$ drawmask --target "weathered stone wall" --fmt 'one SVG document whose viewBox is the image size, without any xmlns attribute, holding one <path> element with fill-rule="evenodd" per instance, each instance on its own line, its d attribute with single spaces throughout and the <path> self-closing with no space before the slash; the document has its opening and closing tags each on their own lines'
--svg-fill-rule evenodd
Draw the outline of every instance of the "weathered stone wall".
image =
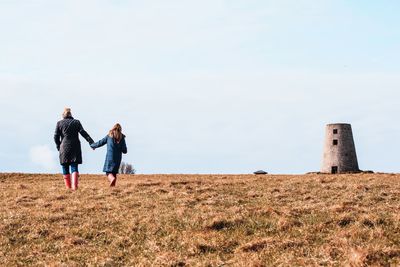
<svg viewBox="0 0 400 267">
<path fill-rule="evenodd" d="M 359 172 L 359 168 L 357 158 L 355 146 L 352 132 L 352 128 L 350 124 L 328 124 L 326 127 L 325 146 L 324 144 L 323 160 L 321 172 L 326 173 L 331 173 L 335 171 L 335 167 L 337 167 L 337 173 L 355 172 Z"/>
</svg>

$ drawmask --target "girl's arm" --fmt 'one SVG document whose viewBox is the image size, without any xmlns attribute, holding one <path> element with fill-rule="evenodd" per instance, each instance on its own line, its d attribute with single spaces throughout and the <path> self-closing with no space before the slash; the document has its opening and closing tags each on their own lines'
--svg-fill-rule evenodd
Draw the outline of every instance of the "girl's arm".
<svg viewBox="0 0 400 267">
<path fill-rule="evenodd" d="M 122 138 L 121 143 L 122 148 L 122 152 L 123 154 L 127 154 L 127 148 L 125 138 Z"/>
<path fill-rule="evenodd" d="M 95 143 L 93 143 L 90 145 L 93 149 L 98 148 L 105 145 L 106 143 L 107 145 L 108 136 L 105 137 L 99 141 Z"/>
</svg>

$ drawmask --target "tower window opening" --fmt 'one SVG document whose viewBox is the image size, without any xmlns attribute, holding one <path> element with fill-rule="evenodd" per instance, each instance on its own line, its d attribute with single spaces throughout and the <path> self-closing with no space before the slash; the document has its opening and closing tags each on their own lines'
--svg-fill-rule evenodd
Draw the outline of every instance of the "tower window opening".
<svg viewBox="0 0 400 267">
<path fill-rule="evenodd" d="M 332 166 L 331 170 L 331 174 L 337 174 L 338 172 L 338 167 L 336 166 Z"/>
<path fill-rule="evenodd" d="M 338 145 L 338 140 L 336 139 L 333 140 L 333 145 L 336 145 L 334 146 Z"/>
<path fill-rule="evenodd" d="M 338 129 L 333 129 L 333 134 L 338 134 Z"/>
</svg>

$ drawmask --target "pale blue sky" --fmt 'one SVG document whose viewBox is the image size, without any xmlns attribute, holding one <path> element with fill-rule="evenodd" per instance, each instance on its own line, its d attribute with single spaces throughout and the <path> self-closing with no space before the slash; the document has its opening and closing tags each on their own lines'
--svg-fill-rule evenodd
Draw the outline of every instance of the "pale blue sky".
<svg viewBox="0 0 400 267">
<path fill-rule="evenodd" d="M 120 122 L 126 132 L 129 153 L 124 159 L 134 164 L 139 173 L 247 173 L 261 168 L 273 173 L 300 173 L 320 170 L 325 123 L 352 122 L 360 168 L 397 173 L 400 169 L 397 152 L 400 148 L 398 117 L 400 92 L 400 2 L 392 0 L 374 1 L 315 0 L 237 1 L 204 0 L 200 1 L 123 1 L 89 0 L 85 1 L 13 0 L 0 0 L 0 97 L 1 129 L 0 172 L 59 172 L 56 153 L 52 138 L 55 125 L 64 107 L 68 105 L 94 139 L 101 139 L 115 122 Z M 82 172 L 101 172 L 106 149 L 91 151 L 81 137 L 84 150 Z"/>
</svg>

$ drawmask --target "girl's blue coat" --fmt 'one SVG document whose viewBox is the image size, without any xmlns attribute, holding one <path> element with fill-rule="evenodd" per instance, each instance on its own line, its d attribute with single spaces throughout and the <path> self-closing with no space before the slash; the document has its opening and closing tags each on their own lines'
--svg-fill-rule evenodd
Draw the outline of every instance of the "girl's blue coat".
<svg viewBox="0 0 400 267">
<path fill-rule="evenodd" d="M 122 158 L 122 153 L 125 154 L 127 153 L 127 147 L 126 145 L 125 136 L 123 136 L 120 142 L 116 143 L 114 139 L 111 137 L 107 135 L 107 136 L 97 142 L 92 144 L 91 147 L 93 148 L 97 148 L 107 144 L 107 152 L 103 170 L 103 172 L 110 173 L 118 173 Z"/>
</svg>

